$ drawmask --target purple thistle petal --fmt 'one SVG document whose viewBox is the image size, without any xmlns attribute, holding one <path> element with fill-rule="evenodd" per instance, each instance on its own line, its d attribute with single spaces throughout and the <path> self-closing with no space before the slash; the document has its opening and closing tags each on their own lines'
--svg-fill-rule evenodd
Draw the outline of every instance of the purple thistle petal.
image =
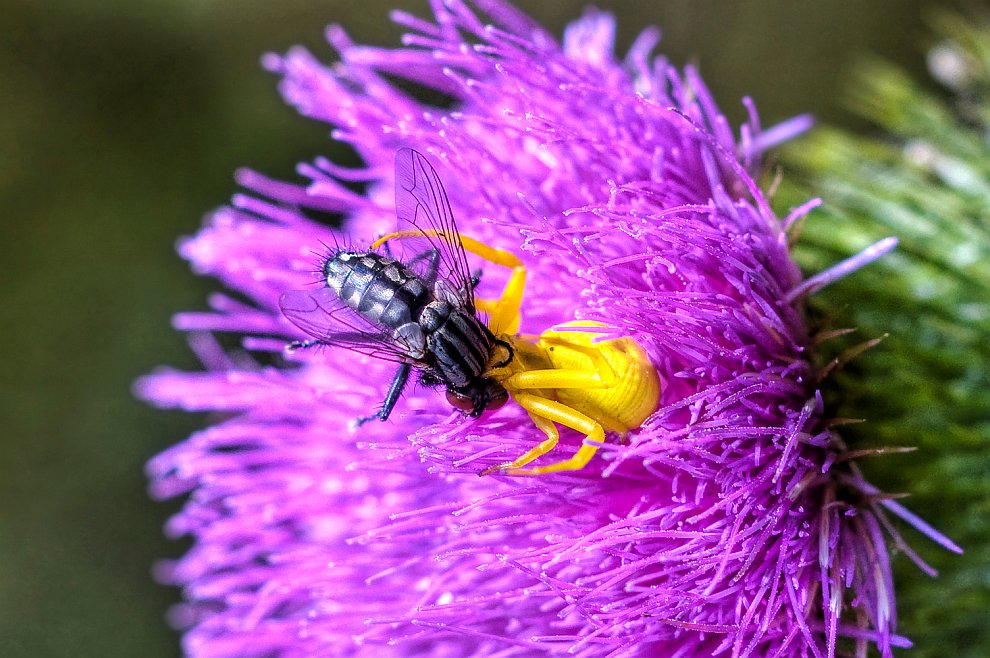
<svg viewBox="0 0 990 658">
<path fill-rule="evenodd" d="M 818 291 L 888 253 L 897 246 L 897 238 L 889 237 L 881 240 L 849 258 L 806 280 L 787 294 L 788 301 L 793 301 Z"/>
<path fill-rule="evenodd" d="M 157 567 L 160 580 L 184 588 L 185 602 L 172 614 L 194 656 L 505 656 L 566 653 L 582 656 L 835 656 L 839 647 L 875 644 L 884 656 L 908 642 L 896 634 L 884 507 L 951 549 L 955 546 L 862 480 L 826 419 L 800 299 L 894 246 L 884 242 L 804 283 L 788 252 L 786 230 L 819 203 L 813 199 L 779 221 L 758 186 L 763 151 L 809 127 L 807 116 L 762 131 L 753 103 L 738 139 L 695 69 L 679 71 L 652 54 L 660 33 L 646 30 L 622 62 L 614 56 L 614 18 L 592 9 L 566 31 L 562 46 L 517 9 L 496 0 L 474 2 L 487 19 L 457 0 L 432 2 L 435 23 L 397 12 L 393 18 L 411 30 L 398 50 L 359 46 L 335 25 L 326 33 L 341 62 L 329 67 L 301 48 L 262 61 L 281 78 L 280 92 L 302 114 L 332 124 L 334 138 L 351 145 L 366 164 L 349 170 L 321 158 L 299 167 L 300 182 L 279 182 L 245 169 L 237 174 L 243 193 L 178 248 L 198 273 L 213 275 L 250 303 L 215 294 L 207 312 L 178 314 L 174 323 L 180 330 L 236 333 L 248 351 L 270 352 L 300 334 L 276 309 L 280 293 L 313 283 L 323 245 L 366 245 L 395 226 L 393 162 L 399 148 L 415 148 L 427 156 L 443 178 L 461 232 L 519 255 L 529 270 L 522 331 L 534 334 L 573 319 L 603 322 L 643 345 L 664 382 L 659 408 L 623 442 L 611 437 L 582 471 L 529 478 L 477 477 L 479 470 L 525 452 L 543 436 L 514 404 L 472 422 L 456 414 L 432 391 L 411 387 L 388 423 L 349 424 L 379 403 L 392 375 L 391 365 L 340 349 L 299 350 L 266 367 L 244 354 L 226 354 L 205 333 L 193 333 L 193 347 L 209 369 L 200 373 L 158 372 L 137 382 L 137 395 L 165 407 L 217 412 L 216 424 L 154 458 L 147 467 L 154 497 L 189 496 L 166 532 L 195 539 L 182 559 Z M 426 105 L 393 84 L 392 75 L 453 97 L 451 109 Z M 307 219 L 306 210 L 343 216 L 342 233 Z M 506 275 L 488 268 L 477 294 L 494 295 Z M 556 453 L 574 451 L 581 439 L 567 430 Z M 364 196 L 343 183 L 367 183 Z"/>
</svg>

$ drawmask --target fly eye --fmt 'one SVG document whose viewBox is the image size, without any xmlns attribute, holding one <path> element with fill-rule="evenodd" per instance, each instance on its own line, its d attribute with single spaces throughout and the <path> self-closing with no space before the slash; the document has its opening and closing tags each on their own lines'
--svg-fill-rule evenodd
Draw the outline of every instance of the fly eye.
<svg viewBox="0 0 990 658">
<path fill-rule="evenodd" d="M 474 409 L 474 404 L 470 397 L 464 395 L 451 390 L 447 390 L 446 397 L 451 406 L 461 411 L 468 413 L 472 412 Z"/>
<path fill-rule="evenodd" d="M 508 394 L 504 390 L 492 396 L 492 397 L 487 403 L 485 409 L 488 410 L 493 410 L 501 407 L 508 401 Z"/>
</svg>

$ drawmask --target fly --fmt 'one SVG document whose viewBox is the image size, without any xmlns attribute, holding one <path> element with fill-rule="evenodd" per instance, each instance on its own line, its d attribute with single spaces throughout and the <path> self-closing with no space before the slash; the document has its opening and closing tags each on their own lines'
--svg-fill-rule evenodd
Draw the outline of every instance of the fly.
<svg viewBox="0 0 990 658">
<path fill-rule="evenodd" d="M 444 188 L 435 170 L 421 153 L 403 148 L 396 155 L 396 202 L 397 230 L 379 239 L 366 251 L 340 250 L 324 259 L 322 270 L 325 286 L 317 290 L 286 292 L 279 301 L 284 315 L 315 340 L 294 345 L 335 344 L 400 364 L 378 413 L 358 419 L 359 424 L 376 418 L 387 420 L 415 367 L 424 385 L 445 387 L 450 405 L 473 417 L 503 405 L 510 395 L 547 438 L 513 460 L 490 465 L 479 474 L 535 475 L 583 469 L 610 432 L 623 435 L 642 425 L 658 406 L 664 383 L 645 349 L 631 337 L 608 338 L 610 328 L 598 322 L 565 322 L 536 336 L 519 334 L 527 270 L 522 261 L 512 253 L 458 233 Z M 475 300 L 476 278 L 469 274 L 466 252 L 511 271 L 500 298 Z M 571 457 L 536 467 L 528 466 L 558 445 L 560 425 L 585 435 L 580 447 Z M 393 244 L 403 252 L 398 259 L 390 255 Z M 488 313 L 488 323 L 478 317 L 478 308 Z M 374 251 L 385 243 L 387 255 Z"/>
<path fill-rule="evenodd" d="M 340 250 L 329 255 L 322 264 L 323 288 L 285 292 L 279 300 L 283 315 L 314 339 L 294 347 L 322 344 L 340 346 L 400 364 L 378 413 L 356 419 L 359 424 L 375 419 L 386 420 L 392 412 L 415 367 L 422 385 L 445 388 L 450 405 L 473 417 L 504 405 L 509 395 L 500 382 L 486 375 L 492 366 L 507 366 L 513 357 L 513 347 L 495 335 L 478 315 L 473 291 L 478 279 L 470 275 L 466 256 L 443 185 L 434 168 L 422 154 L 406 147 L 397 152 L 395 164 L 397 230 L 363 251 Z M 373 248 L 393 238 L 386 250 L 397 243 L 406 258 L 379 253 Z"/>
</svg>

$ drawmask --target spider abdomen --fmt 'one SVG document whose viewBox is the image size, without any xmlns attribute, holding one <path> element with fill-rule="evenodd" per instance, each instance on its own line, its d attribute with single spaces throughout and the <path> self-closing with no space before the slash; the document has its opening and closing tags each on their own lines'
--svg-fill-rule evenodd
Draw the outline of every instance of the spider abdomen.
<svg viewBox="0 0 990 658">
<path fill-rule="evenodd" d="M 584 331 L 549 330 L 540 335 L 539 344 L 546 351 L 553 368 L 560 370 L 574 370 L 588 372 L 612 371 L 615 377 L 606 387 L 592 388 L 557 388 L 554 397 L 560 402 L 580 411 L 598 422 L 608 431 L 623 433 L 640 426 L 657 408 L 661 389 L 660 379 L 645 350 L 630 337 L 594 342 L 603 334 Z M 589 322 L 572 322 L 561 326 L 589 326 Z"/>
</svg>

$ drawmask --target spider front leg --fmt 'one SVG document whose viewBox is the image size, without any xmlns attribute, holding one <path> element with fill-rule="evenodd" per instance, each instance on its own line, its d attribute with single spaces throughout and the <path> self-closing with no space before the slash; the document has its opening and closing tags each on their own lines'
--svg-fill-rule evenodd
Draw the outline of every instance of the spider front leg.
<svg viewBox="0 0 990 658">
<path fill-rule="evenodd" d="M 511 268 L 510 276 L 499 298 L 495 299 L 476 299 L 478 309 L 489 314 L 489 327 L 495 335 L 505 334 L 512 335 L 518 333 L 521 322 L 521 307 L 525 288 L 527 272 L 525 267 L 515 254 L 508 251 L 491 247 L 469 237 L 461 236 L 464 249 L 493 264 Z"/>
<path fill-rule="evenodd" d="M 545 440 L 515 460 L 485 469 L 481 475 L 499 471 L 512 475 L 537 475 L 545 473 L 569 470 L 580 470 L 588 463 L 604 440 L 604 429 L 600 423 L 575 408 L 540 395 L 536 391 L 560 389 L 599 390 L 610 387 L 615 381 L 615 374 L 604 358 L 599 362 L 593 349 L 588 351 L 597 370 L 591 371 L 571 369 L 542 369 L 517 372 L 506 379 L 503 384 L 518 404 L 525 409 L 536 426 L 547 436 Z M 578 452 L 569 459 L 536 468 L 526 469 L 522 467 L 547 453 L 558 445 L 559 435 L 555 422 L 585 434 L 585 440 Z"/>
<path fill-rule="evenodd" d="M 376 240 L 372 245 L 372 250 L 390 240 L 408 237 L 431 236 L 437 237 L 455 246 L 458 241 L 465 251 L 473 254 L 490 263 L 512 269 L 505 287 L 499 298 L 493 300 L 485 299 L 476 300 L 477 309 L 489 314 L 489 328 L 495 335 L 504 334 L 512 335 L 518 332 L 521 321 L 520 311 L 526 282 L 526 268 L 516 255 L 506 250 L 495 248 L 467 236 L 455 234 L 451 235 L 441 231 L 433 230 L 419 231 L 403 230 L 390 233 Z"/>
<path fill-rule="evenodd" d="M 536 425 L 547 435 L 547 439 L 513 461 L 485 469 L 480 475 L 500 471 L 508 475 L 538 475 L 554 472 L 579 470 L 586 466 L 604 442 L 604 430 L 598 422 L 572 408 L 555 401 L 530 393 L 513 393 L 514 400 L 527 411 Z M 557 423 L 585 434 L 584 442 L 576 453 L 568 459 L 538 467 L 526 469 L 522 467 L 547 453 L 557 445 L 560 435 L 553 423 Z"/>
</svg>

